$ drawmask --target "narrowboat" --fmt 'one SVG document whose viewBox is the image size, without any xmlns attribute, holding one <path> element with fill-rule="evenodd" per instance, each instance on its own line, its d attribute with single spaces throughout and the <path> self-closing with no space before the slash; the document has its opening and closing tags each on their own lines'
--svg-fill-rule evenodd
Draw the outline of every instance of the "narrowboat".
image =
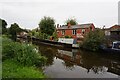
<svg viewBox="0 0 120 80">
<path fill-rule="evenodd" d="M 112 43 L 112 47 L 110 48 L 109 48 L 103 45 L 100 46 L 100 50 L 101 50 L 108 53 L 119 53 L 120 55 L 120 41 L 115 41 Z"/>
</svg>

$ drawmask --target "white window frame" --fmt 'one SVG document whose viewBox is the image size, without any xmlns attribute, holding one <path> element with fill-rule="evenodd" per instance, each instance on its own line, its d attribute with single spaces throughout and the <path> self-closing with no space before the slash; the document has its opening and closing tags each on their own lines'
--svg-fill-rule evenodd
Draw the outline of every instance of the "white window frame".
<svg viewBox="0 0 120 80">
<path fill-rule="evenodd" d="M 62 35 L 65 35 L 65 30 L 62 30 Z"/>
<path fill-rule="evenodd" d="M 85 29 L 82 29 L 82 32 L 85 32 Z"/>
<path fill-rule="evenodd" d="M 76 29 L 73 29 L 72 32 L 73 35 L 76 35 L 77 31 L 76 33 Z"/>
</svg>

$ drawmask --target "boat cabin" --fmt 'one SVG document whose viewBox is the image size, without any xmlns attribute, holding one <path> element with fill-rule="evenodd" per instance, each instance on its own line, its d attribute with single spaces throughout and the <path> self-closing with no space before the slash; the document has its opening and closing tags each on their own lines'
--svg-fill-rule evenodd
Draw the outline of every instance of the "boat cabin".
<svg viewBox="0 0 120 80">
<path fill-rule="evenodd" d="M 120 50 L 120 41 L 115 41 L 114 43 L 113 41 L 112 49 L 116 50 Z"/>
</svg>

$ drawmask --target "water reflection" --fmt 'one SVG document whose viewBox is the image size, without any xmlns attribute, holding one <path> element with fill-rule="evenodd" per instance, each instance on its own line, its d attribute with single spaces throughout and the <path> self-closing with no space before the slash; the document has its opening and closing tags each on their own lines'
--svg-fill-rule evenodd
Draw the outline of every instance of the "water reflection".
<svg viewBox="0 0 120 80">
<path fill-rule="evenodd" d="M 63 65 L 67 68 L 71 70 L 74 69 L 74 65 L 81 63 L 80 62 L 81 57 L 79 53 L 78 54 L 78 50 L 72 49 L 71 51 L 67 51 L 58 49 L 58 53 L 56 55 L 57 58 L 64 60 Z"/>
<path fill-rule="evenodd" d="M 119 60 L 115 60 L 107 58 L 103 56 L 101 56 L 96 53 L 83 51 L 76 49 L 67 49 L 59 48 L 59 49 L 55 47 L 39 44 L 39 50 L 42 54 L 42 55 L 47 57 L 48 58 L 46 66 L 44 67 L 45 71 L 44 69 L 46 75 L 54 77 L 70 77 L 71 74 L 76 74 L 78 75 L 78 73 L 80 78 L 84 76 L 80 76 L 82 74 L 86 74 L 86 76 L 84 77 L 97 77 L 95 76 L 95 74 L 98 74 L 99 76 L 96 76 L 99 77 L 106 77 L 104 78 L 109 77 L 109 78 L 112 77 L 116 77 L 118 76 L 108 75 L 108 72 L 115 74 L 120 75 L 119 73 L 120 69 L 120 64 Z M 79 69 L 78 71 L 84 70 L 83 73 L 79 72 L 76 71 L 76 68 L 77 70 L 79 65 Z M 116 66 L 117 65 L 117 67 L 115 66 L 113 66 L 113 62 Z M 64 76 L 60 73 L 62 73 L 67 76 Z M 104 76 L 100 76 L 101 75 L 99 74 L 104 74 Z M 114 67 L 114 69 L 112 68 Z M 78 77 L 77 75 L 76 78 L 77 77 Z M 117 69 L 117 72 L 116 70 Z M 72 71 L 74 72 L 71 72 Z"/>
<path fill-rule="evenodd" d="M 53 64 L 55 55 L 56 53 L 56 51 L 48 47 L 49 48 L 45 47 L 39 47 L 40 53 L 43 53 L 41 55 L 46 57 L 47 59 L 46 67 L 47 66 L 49 66 Z"/>
<path fill-rule="evenodd" d="M 116 56 L 96 53 L 86 51 L 75 49 L 71 49 L 59 48 L 42 44 L 34 43 L 34 44 L 38 45 L 39 51 L 41 54 L 41 55 L 46 57 L 47 58 L 47 62 L 45 66 L 43 66 L 44 72 L 47 76 L 55 78 L 86 78 L 117 78 L 120 73 L 120 62 L 119 55 Z"/>
</svg>

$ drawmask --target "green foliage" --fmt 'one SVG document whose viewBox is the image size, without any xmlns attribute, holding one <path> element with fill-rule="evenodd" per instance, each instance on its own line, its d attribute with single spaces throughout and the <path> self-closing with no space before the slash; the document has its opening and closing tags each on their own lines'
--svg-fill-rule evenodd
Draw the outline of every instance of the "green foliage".
<svg viewBox="0 0 120 80">
<path fill-rule="evenodd" d="M 39 32 L 35 32 L 34 36 L 37 37 L 39 37 Z"/>
<path fill-rule="evenodd" d="M 49 35 L 48 34 L 39 32 L 39 38 L 42 39 L 49 39 Z"/>
<path fill-rule="evenodd" d="M 58 39 L 57 31 L 55 30 L 53 33 L 52 37 L 54 37 L 54 40 L 57 41 Z"/>
<path fill-rule="evenodd" d="M 16 40 L 17 34 L 17 33 L 21 33 L 19 32 L 23 31 L 19 26 L 17 23 L 11 24 L 11 27 L 9 29 L 9 33 L 11 34 L 11 38 L 14 40 Z"/>
<path fill-rule="evenodd" d="M 83 42 L 82 47 L 89 50 L 94 51 L 95 51 L 99 50 L 99 46 L 103 43 L 105 38 L 104 33 L 102 30 L 98 29 L 94 30 L 96 31 L 90 31 L 92 32 L 88 33 Z"/>
<path fill-rule="evenodd" d="M 77 23 L 76 19 L 68 19 L 65 21 L 65 25 L 68 25 L 69 22 L 71 25 L 76 25 Z"/>
<path fill-rule="evenodd" d="M 40 37 L 39 36 L 39 32 L 38 32 L 34 30 L 31 31 L 27 34 L 30 36 Z"/>
<path fill-rule="evenodd" d="M 4 61 L 2 67 L 3 65 L 2 69 L 3 67 L 2 74 L 2 78 L 45 78 L 45 76 L 42 72 L 42 71 L 37 69 L 34 67 L 28 67 L 24 66 L 26 67 L 22 66 L 21 65 L 21 64 L 15 62 L 15 61 L 8 59 Z"/>
<path fill-rule="evenodd" d="M 50 36 L 52 35 L 55 29 L 55 25 L 54 27 L 55 23 L 55 22 L 53 18 L 49 17 L 45 17 L 43 18 L 42 18 L 39 24 L 40 30 L 42 34 L 44 33 Z"/>
<path fill-rule="evenodd" d="M 7 27 L 6 29 L 7 23 L 5 20 L 1 19 L 0 20 L 0 28 L 3 28 L 1 29 L 0 30 L 2 30 L 2 34 L 5 34 L 7 31 Z"/>
<path fill-rule="evenodd" d="M 12 40 L 5 38 L 7 39 L 3 38 L 2 43 L 3 47 L 2 52 L 2 59 L 4 60 L 8 59 L 12 59 L 15 60 L 15 61 L 20 63 L 25 66 L 27 65 L 28 66 L 35 66 L 33 65 L 37 66 L 40 66 L 44 64 L 46 60 L 46 58 L 40 55 L 37 51 L 36 47 L 30 44 L 23 44 L 16 42 L 10 41 Z"/>
<path fill-rule="evenodd" d="M 33 30 L 29 32 L 28 35 L 32 37 L 34 36 L 34 37 L 42 39 L 48 39 L 49 37 L 50 36 L 45 33 L 37 32 Z"/>
<path fill-rule="evenodd" d="M 15 56 L 14 51 L 14 42 L 11 40 L 7 38 L 2 38 L 2 54 L 3 52 L 2 57 L 3 61 L 5 59 L 13 58 L 14 54 Z"/>
<path fill-rule="evenodd" d="M 72 36 L 68 35 L 66 36 L 64 37 L 66 38 L 72 38 Z"/>
</svg>

